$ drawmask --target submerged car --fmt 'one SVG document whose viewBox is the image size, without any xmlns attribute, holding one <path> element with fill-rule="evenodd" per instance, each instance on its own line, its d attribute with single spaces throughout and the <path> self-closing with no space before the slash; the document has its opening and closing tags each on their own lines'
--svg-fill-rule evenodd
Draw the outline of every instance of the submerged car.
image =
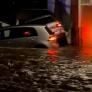
<svg viewBox="0 0 92 92">
<path fill-rule="evenodd" d="M 0 27 L 2 27 L 0 28 L 9 26 L 11 25 L 5 22 L 1 21 L 0 22 Z"/>
<path fill-rule="evenodd" d="M 47 26 L 49 28 L 49 30 L 51 30 L 55 35 L 59 36 L 60 40 L 61 40 L 61 38 L 63 38 L 64 42 L 66 42 L 68 44 L 68 39 L 66 39 L 67 37 L 68 32 L 65 31 L 64 27 L 63 28 L 62 21 L 60 21 L 60 19 L 57 18 L 53 15 L 52 14 L 47 14 L 42 16 L 44 16 L 36 17 L 37 18 L 29 19 L 29 20 L 25 21 L 25 24 L 37 24 L 37 25 L 44 25 Z M 63 37 L 61 37 L 62 35 Z M 60 35 L 60 34 L 62 34 Z M 61 37 L 61 38 L 60 37 Z"/>
<path fill-rule="evenodd" d="M 51 40 L 56 43 L 56 41 L 57 38 L 52 31 L 50 30 L 49 29 L 47 26 L 41 25 L 20 25 L 18 26 L 13 26 L 1 29 L 0 32 L 0 46 L 3 47 L 1 46 L 6 47 L 24 47 L 41 48 L 39 47 L 44 48 L 50 48 L 52 45 Z M 51 39 L 52 37 L 56 38 L 56 39 Z"/>
</svg>

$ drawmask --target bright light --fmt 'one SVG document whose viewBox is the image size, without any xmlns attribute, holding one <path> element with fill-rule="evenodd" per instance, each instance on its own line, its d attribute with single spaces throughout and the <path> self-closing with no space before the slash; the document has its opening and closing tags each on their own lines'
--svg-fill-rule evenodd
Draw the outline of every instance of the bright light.
<svg viewBox="0 0 92 92">
<path fill-rule="evenodd" d="M 56 39 L 56 36 L 50 36 L 49 39 L 49 41 L 56 41 L 57 37 Z"/>
<path fill-rule="evenodd" d="M 62 26 L 58 21 L 56 24 L 56 27 L 62 27 Z"/>
<path fill-rule="evenodd" d="M 30 36 L 31 33 L 27 31 L 23 33 L 25 37 L 26 36 Z"/>
</svg>

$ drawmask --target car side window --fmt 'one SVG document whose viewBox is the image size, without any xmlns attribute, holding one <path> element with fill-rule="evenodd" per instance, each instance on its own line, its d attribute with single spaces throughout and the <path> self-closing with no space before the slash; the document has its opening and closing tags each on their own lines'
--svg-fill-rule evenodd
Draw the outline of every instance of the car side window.
<svg viewBox="0 0 92 92">
<path fill-rule="evenodd" d="M 9 30 L 5 30 L 1 29 L 0 32 L 0 40 L 6 39 L 4 38 L 9 36 Z"/>
<path fill-rule="evenodd" d="M 4 37 L 6 38 L 10 36 L 10 30 L 5 30 L 4 33 Z"/>
<path fill-rule="evenodd" d="M 37 33 L 35 29 L 33 28 L 10 28 L 12 29 L 4 30 L 4 38 L 7 39 L 7 38 L 10 39 L 19 38 L 26 37 L 37 36 Z"/>
</svg>

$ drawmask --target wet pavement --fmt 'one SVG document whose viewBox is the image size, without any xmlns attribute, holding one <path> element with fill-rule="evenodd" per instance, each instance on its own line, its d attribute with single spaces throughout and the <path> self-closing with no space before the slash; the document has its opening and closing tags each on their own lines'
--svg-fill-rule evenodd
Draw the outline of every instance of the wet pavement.
<svg viewBox="0 0 92 92">
<path fill-rule="evenodd" d="M 66 48 L 60 48 L 56 50 L 50 49 L 38 49 L 20 48 L 0 48 L 0 92 L 92 92 L 92 49 L 90 48 L 85 48 L 79 49 L 81 48 L 68 47 L 64 47 Z"/>
</svg>

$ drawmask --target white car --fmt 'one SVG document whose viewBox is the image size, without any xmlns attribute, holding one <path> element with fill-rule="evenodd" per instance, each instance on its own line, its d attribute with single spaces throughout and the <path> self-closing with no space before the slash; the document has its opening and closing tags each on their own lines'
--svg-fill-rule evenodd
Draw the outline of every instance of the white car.
<svg viewBox="0 0 92 92">
<path fill-rule="evenodd" d="M 65 31 L 63 25 L 62 25 L 62 21 L 60 21 L 59 19 L 52 15 L 52 14 L 43 15 L 44 16 L 36 17 L 36 18 L 30 19 L 25 21 L 25 24 L 37 24 L 37 25 L 46 25 L 49 28 L 49 30 L 51 30 L 55 35 L 59 35 L 60 36 L 60 33 L 61 35 L 66 35 L 62 37 L 65 37 L 66 36 L 66 38 L 62 38 L 65 39 L 66 41 L 63 41 L 66 42 L 68 44 L 69 41 L 68 40 L 67 38 L 68 38 L 68 35 L 67 34 L 69 33 Z M 67 41 L 67 42 L 66 41 Z"/>
<path fill-rule="evenodd" d="M 0 27 L 6 27 L 11 25 L 2 21 L 0 21 Z"/>
<path fill-rule="evenodd" d="M 44 48 L 50 48 L 52 45 L 51 40 L 53 40 L 53 42 L 57 42 L 56 41 L 57 37 L 55 36 L 51 30 L 50 31 L 48 27 L 43 25 L 44 26 L 38 25 L 21 25 L 19 26 L 13 26 L 5 28 L 4 27 L 1 31 L 0 29 L 0 46 L 3 47 L 1 46 L 6 47 L 24 47 L 41 48 L 39 47 Z M 56 38 L 56 39 L 51 39 L 51 37 L 54 38 L 52 37 Z"/>
</svg>

